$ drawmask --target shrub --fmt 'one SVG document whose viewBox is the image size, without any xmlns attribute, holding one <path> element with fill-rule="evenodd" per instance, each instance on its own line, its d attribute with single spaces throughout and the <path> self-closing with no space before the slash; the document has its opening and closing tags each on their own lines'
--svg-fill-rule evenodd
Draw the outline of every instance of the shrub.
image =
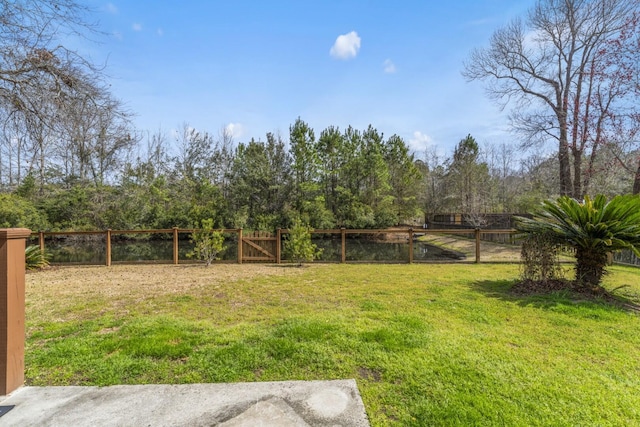
<svg viewBox="0 0 640 427">
<path fill-rule="evenodd" d="M 522 270 L 522 279 L 539 282 L 545 282 L 552 280 L 563 278 L 563 271 L 560 265 L 559 258 L 561 247 L 553 237 L 547 233 L 530 233 L 523 236 L 521 248 Z"/>
<path fill-rule="evenodd" d="M 25 248 L 25 257 L 26 269 L 29 270 L 41 269 L 49 266 L 49 258 L 48 254 L 41 250 L 39 246 L 32 245 Z"/>
<path fill-rule="evenodd" d="M 322 253 L 322 249 L 318 249 L 316 245 L 312 243 L 311 236 L 312 228 L 298 220 L 295 220 L 289 231 L 288 237 L 284 244 L 284 250 L 285 256 L 301 266 L 303 262 L 308 262 L 312 261 Z"/>
<path fill-rule="evenodd" d="M 528 234 L 547 234 L 555 243 L 568 245 L 575 250 L 576 264 L 576 283 L 580 286 L 591 288 L 599 287 L 607 262 L 607 257 L 609 253 L 628 248 L 640 257 L 640 196 L 636 195 L 617 196 L 608 201 L 604 195 L 598 195 L 593 200 L 587 196 L 583 202 L 564 196 L 554 201 L 545 201 L 539 211 L 530 218 L 518 218 L 516 228 Z"/>
<path fill-rule="evenodd" d="M 32 230 L 40 230 L 48 228 L 48 223 L 45 218 L 31 202 L 17 195 L 11 194 L 0 194 L 0 228 L 28 228 Z"/>
<path fill-rule="evenodd" d="M 204 262 L 205 266 L 209 266 L 224 250 L 224 236 L 221 232 L 213 230 L 213 219 L 202 220 L 202 228 L 193 232 L 191 235 L 190 239 L 194 246 L 194 250 L 187 254 L 188 257 L 193 257 Z"/>
</svg>

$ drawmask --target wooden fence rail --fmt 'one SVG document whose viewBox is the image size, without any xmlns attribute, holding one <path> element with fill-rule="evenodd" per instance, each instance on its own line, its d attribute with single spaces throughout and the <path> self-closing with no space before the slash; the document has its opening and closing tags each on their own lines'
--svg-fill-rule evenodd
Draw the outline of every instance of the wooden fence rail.
<svg viewBox="0 0 640 427">
<path fill-rule="evenodd" d="M 317 234 L 339 236 L 341 249 L 339 262 L 343 263 L 347 262 L 347 235 L 378 235 L 393 234 L 397 236 L 406 236 L 408 247 L 408 257 L 405 262 L 414 263 L 414 244 L 416 236 L 427 235 L 472 235 L 475 242 L 475 263 L 479 263 L 481 259 L 481 242 L 483 235 L 508 235 L 511 241 L 516 231 L 511 229 L 492 230 L 484 229 L 392 229 L 343 229 L 316 229 L 311 232 Z M 253 232 L 243 233 L 243 229 L 218 229 L 217 231 L 231 235 L 237 241 L 237 263 L 252 262 L 282 263 L 282 245 L 285 237 L 290 231 L 286 229 L 278 229 L 275 234 L 260 232 Z M 170 229 L 142 230 L 118 230 L 47 232 L 43 231 L 32 233 L 32 238 L 37 238 L 41 250 L 46 251 L 45 240 L 48 237 L 75 236 L 73 235 L 86 236 L 90 235 L 103 236 L 105 241 L 105 266 L 112 266 L 112 254 L 111 249 L 114 236 L 119 235 L 144 234 L 170 234 L 172 240 L 173 264 L 179 264 L 179 250 L 180 234 L 192 234 L 196 229 L 188 229 L 172 228 Z"/>
</svg>

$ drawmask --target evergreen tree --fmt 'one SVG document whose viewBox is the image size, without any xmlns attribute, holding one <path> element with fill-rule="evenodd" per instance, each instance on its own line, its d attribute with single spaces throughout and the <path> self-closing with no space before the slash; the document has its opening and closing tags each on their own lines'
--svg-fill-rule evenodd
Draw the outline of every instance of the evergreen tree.
<svg viewBox="0 0 640 427">
<path fill-rule="evenodd" d="M 489 212 L 489 207 L 486 203 L 486 185 L 490 179 L 488 168 L 486 163 L 480 161 L 480 152 L 478 144 L 473 136 L 469 135 L 458 143 L 454 151 L 453 157 L 449 162 L 446 180 L 449 192 L 450 205 L 453 211 L 463 213 L 467 219 L 476 222 L 476 226 L 482 225 L 481 214 Z"/>
<path fill-rule="evenodd" d="M 409 149 L 404 140 L 396 135 L 394 135 L 385 142 L 384 149 L 384 156 L 389 172 L 389 181 L 391 189 L 391 194 L 394 198 L 393 203 L 396 213 L 396 223 L 418 216 L 420 211 L 418 199 L 419 185 L 422 177 L 420 171 L 416 166 L 413 154 L 409 154 Z"/>
<path fill-rule="evenodd" d="M 313 129 L 305 122 L 298 118 L 292 127 L 290 127 L 290 151 L 292 158 L 293 192 L 293 203 L 297 210 L 301 213 L 305 201 L 312 201 L 320 194 L 319 179 L 320 164 L 315 136 Z"/>
</svg>

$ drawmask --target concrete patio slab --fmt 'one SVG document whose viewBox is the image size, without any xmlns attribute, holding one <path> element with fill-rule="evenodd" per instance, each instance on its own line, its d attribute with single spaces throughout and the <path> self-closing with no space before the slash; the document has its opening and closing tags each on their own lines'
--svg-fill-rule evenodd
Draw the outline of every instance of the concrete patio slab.
<svg viewBox="0 0 640 427">
<path fill-rule="evenodd" d="M 335 380 L 331 381 L 300 381 L 243 383 L 166 385 L 123 385 L 104 387 L 69 386 L 65 387 L 22 387 L 11 394 L 0 398 L 0 413 L 8 411 L 0 416 L 0 426 L 65 426 L 223 426 L 227 427 L 254 426 L 301 426 L 370 426 L 355 380 Z"/>
</svg>

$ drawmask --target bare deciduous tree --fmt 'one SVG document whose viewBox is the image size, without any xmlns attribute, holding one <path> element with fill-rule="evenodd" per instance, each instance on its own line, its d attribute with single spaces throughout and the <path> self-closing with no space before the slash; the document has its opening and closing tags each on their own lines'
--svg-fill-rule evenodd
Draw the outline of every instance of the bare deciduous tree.
<svg viewBox="0 0 640 427">
<path fill-rule="evenodd" d="M 512 120 L 516 129 L 524 133 L 529 139 L 556 140 L 558 144 L 560 194 L 581 198 L 584 192 L 583 156 L 595 156 L 602 142 L 598 133 L 598 121 L 608 117 L 617 106 L 612 102 L 617 98 L 615 75 L 597 74 L 602 67 L 608 42 L 618 37 L 622 29 L 628 25 L 629 19 L 640 7 L 638 0 L 539 0 L 524 19 L 517 19 L 493 33 L 489 48 L 474 50 L 462 73 L 468 80 L 483 80 L 488 82 L 487 93 L 504 107 L 511 102 L 513 106 Z M 599 105 L 593 104 L 597 100 L 601 101 Z"/>
<path fill-rule="evenodd" d="M 0 108 L 7 120 L 20 122 L 21 126 L 12 126 L 13 134 L 5 135 L 5 140 L 25 138 L 30 142 L 24 159 L 29 159 L 29 172 L 38 172 L 41 188 L 47 169 L 63 166 L 66 177 L 75 176 L 81 179 L 92 178 L 96 185 L 101 185 L 117 163 L 121 152 L 136 141 L 131 135 L 130 114 L 110 94 L 104 84 L 101 71 L 76 52 L 60 44 L 60 37 L 96 34 L 94 27 L 85 20 L 90 9 L 75 0 L 0 0 Z M 57 158 L 52 154 L 57 147 Z"/>
<path fill-rule="evenodd" d="M 95 67 L 75 52 L 62 46 L 59 42 L 60 35 L 81 34 L 87 31 L 93 31 L 93 27 L 83 19 L 88 11 L 86 7 L 73 0 L 0 0 L 0 107 L 11 112 L 16 111 L 35 116 L 46 122 L 51 120 L 40 107 L 40 100 L 44 97 L 52 99 L 72 95 L 82 88 L 78 84 L 77 75 L 89 76 L 93 79 L 99 77 Z"/>
</svg>

